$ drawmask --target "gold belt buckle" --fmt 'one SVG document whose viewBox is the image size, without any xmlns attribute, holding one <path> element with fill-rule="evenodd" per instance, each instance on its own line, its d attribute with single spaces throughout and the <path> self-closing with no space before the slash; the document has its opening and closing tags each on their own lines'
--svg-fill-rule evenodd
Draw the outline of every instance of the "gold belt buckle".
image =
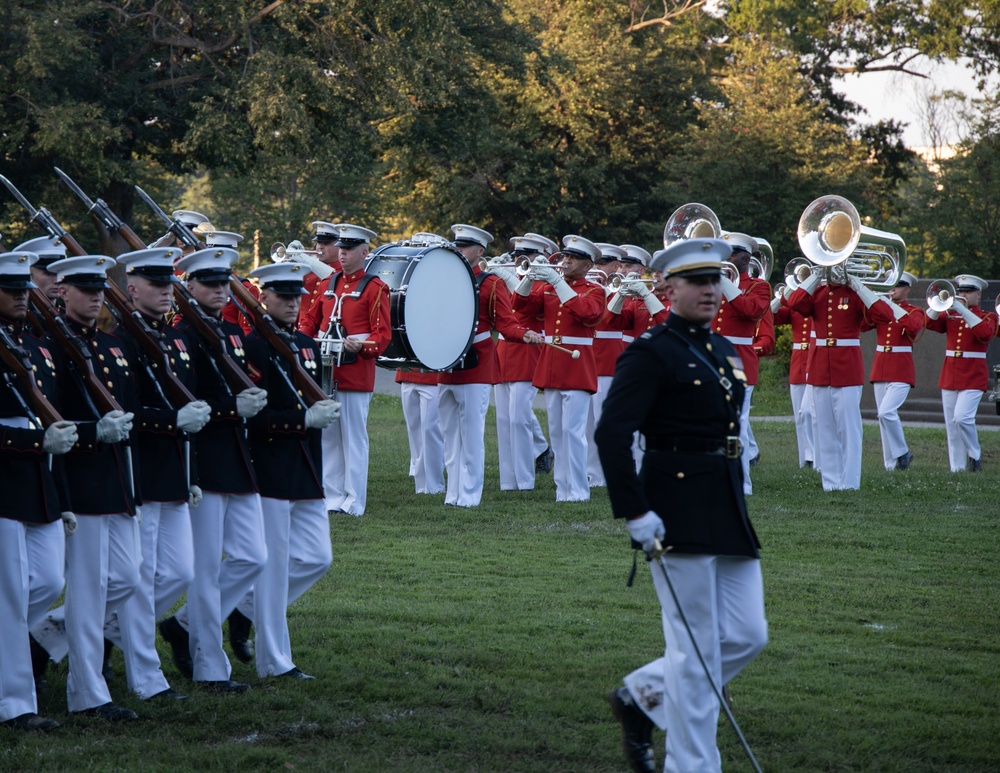
<svg viewBox="0 0 1000 773">
<path fill-rule="evenodd" d="M 556 336 L 553 336 L 553 343 L 557 344 L 558 345 L 562 343 L 562 337 L 558 335 L 554 335 Z"/>
<path fill-rule="evenodd" d="M 960 351 L 956 351 L 954 355 L 957 358 L 962 358 L 963 353 Z"/>
<path fill-rule="evenodd" d="M 725 446 L 725 456 L 729 459 L 738 459 L 741 455 L 742 447 L 738 436 L 727 436 Z"/>
<path fill-rule="evenodd" d="M 829 347 L 836 347 L 837 343 L 837 339 L 833 338 L 827 338 L 826 341 L 826 346 Z"/>
<path fill-rule="evenodd" d="M 892 346 L 890 345 L 886 345 L 884 346 L 883 347 L 883 352 L 888 353 L 892 351 Z"/>
</svg>

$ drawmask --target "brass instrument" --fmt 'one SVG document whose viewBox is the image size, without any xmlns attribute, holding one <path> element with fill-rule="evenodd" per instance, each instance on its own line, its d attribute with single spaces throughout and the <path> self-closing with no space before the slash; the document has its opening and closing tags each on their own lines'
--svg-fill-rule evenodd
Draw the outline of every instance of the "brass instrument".
<svg viewBox="0 0 1000 773">
<path fill-rule="evenodd" d="M 944 279 L 935 280 L 928 286 L 925 297 L 928 308 L 939 313 L 949 311 L 953 306 L 957 298 L 961 299 L 957 296 L 955 288 L 951 281 Z"/>
<path fill-rule="evenodd" d="M 639 288 L 644 285 L 651 289 L 654 281 L 650 278 L 643 278 L 637 274 L 622 275 L 618 273 L 613 273 L 608 280 L 608 289 L 609 293 L 619 292 L 626 296 L 635 296 L 639 294 Z"/>
<path fill-rule="evenodd" d="M 802 257 L 796 257 L 787 263 L 784 272 L 784 285 L 791 291 L 795 290 L 811 275 L 822 268 L 815 265 L 806 258 Z"/>
<path fill-rule="evenodd" d="M 758 244 L 760 257 L 754 256 L 751 260 L 751 269 L 755 263 L 760 266 L 759 271 L 755 274 L 752 270 L 749 272 L 752 277 L 763 279 L 768 282 L 774 267 L 774 257 L 773 248 L 767 240 L 761 237 L 754 237 Z"/>
<path fill-rule="evenodd" d="M 798 241 L 805 256 L 815 265 L 830 269 L 827 273 L 828 280 L 843 283 L 851 276 L 875 291 L 890 290 L 896 286 L 905 268 L 906 249 L 903 239 L 898 235 L 861 225 L 857 210 L 847 199 L 833 194 L 815 200 L 808 205 L 801 215 L 798 227 Z"/>
<path fill-rule="evenodd" d="M 606 288 L 609 282 L 609 278 L 607 274 L 599 269 L 594 268 L 589 270 L 585 275 L 585 279 L 600 285 Z"/>
<path fill-rule="evenodd" d="M 694 238 L 718 238 L 722 232 L 720 221 L 713 211 L 708 207 L 699 203 L 689 203 L 680 207 L 672 213 L 665 226 L 663 239 L 664 249 L 677 241 Z"/>
<path fill-rule="evenodd" d="M 270 251 L 272 262 L 279 263 L 293 258 L 294 255 L 308 255 L 319 258 L 320 252 L 312 250 L 306 250 L 301 241 L 294 240 L 286 246 L 280 242 L 276 242 L 271 245 Z"/>
</svg>

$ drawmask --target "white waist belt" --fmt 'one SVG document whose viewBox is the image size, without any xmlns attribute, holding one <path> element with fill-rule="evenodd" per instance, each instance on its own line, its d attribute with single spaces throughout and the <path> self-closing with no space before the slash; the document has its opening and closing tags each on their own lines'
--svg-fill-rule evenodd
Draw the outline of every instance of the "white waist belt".
<svg viewBox="0 0 1000 773">
<path fill-rule="evenodd" d="M 945 355 L 949 357 L 977 359 L 986 359 L 986 352 L 973 352 L 967 351 L 965 352 L 953 350 L 946 350 Z"/>
<path fill-rule="evenodd" d="M 876 350 L 887 353 L 907 353 L 912 352 L 912 346 L 881 345 L 876 347 Z"/>
<path fill-rule="evenodd" d="M 623 341 L 627 343 L 631 343 L 635 340 L 633 336 L 623 334 Z"/>
<path fill-rule="evenodd" d="M 820 347 L 860 347 L 860 339 L 845 339 L 825 338 L 827 339 L 816 337 L 816 345 Z"/>
<path fill-rule="evenodd" d="M 486 332 L 476 334 L 473 339 L 473 344 L 479 343 L 485 341 L 491 337 L 491 330 L 484 331 Z"/>
<path fill-rule="evenodd" d="M 590 338 L 567 336 L 552 336 L 546 335 L 545 338 L 546 343 L 567 344 L 581 346 L 591 346 L 594 340 Z"/>
<path fill-rule="evenodd" d="M 348 339 L 359 340 L 365 340 L 369 338 L 371 334 L 369 330 L 365 332 L 351 334 L 347 336 Z"/>
<path fill-rule="evenodd" d="M 803 342 L 801 343 L 792 343 L 792 350 L 807 350 L 810 346 L 810 342 Z"/>
<path fill-rule="evenodd" d="M 595 337 L 599 339 L 623 339 L 623 333 L 619 331 L 595 331 Z"/>
<path fill-rule="evenodd" d="M 749 337 L 744 337 L 724 336 L 728 341 L 734 345 L 742 345 L 753 346 L 753 338 Z"/>
</svg>

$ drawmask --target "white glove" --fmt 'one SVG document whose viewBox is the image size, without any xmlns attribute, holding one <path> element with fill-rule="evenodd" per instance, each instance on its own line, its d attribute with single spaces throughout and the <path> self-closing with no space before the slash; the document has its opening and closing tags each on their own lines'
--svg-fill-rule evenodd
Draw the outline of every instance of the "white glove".
<svg viewBox="0 0 1000 773">
<path fill-rule="evenodd" d="M 665 528 L 662 520 L 654 511 L 649 511 L 639 518 L 627 520 L 626 524 L 631 538 L 642 545 L 642 549 L 647 553 L 654 549 L 656 540 L 662 541 L 665 536 Z"/>
<path fill-rule="evenodd" d="M 542 281 L 554 286 L 562 278 L 560 273 L 552 266 L 543 265 L 532 267 L 531 270 L 537 281 Z"/>
<path fill-rule="evenodd" d="M 723 295 L 727 301 L 731 301 L 736 297 L 738 297 L 741 293 L 739 286 L 727 277 L 721 277 L 721 286 Z"/>
<path fill-rule="evenodd" d="M 858 296 L 866 307 L 869 308 L 881 299 L 872 289 L 861 283 L 855 276 L 849 274 L 847 278 L 847 284 Z"/>
<path fill-rule="evenodd" d="M 607 305 L 608 312 L 615 314 L 620 314 L 624 304 L 625 296 L 620 292 L 616 292 Z"/>
<path fill-rule="evenodd" d="M 289 249 L 285 254 L 285 261 L 299 263 L 306 266 L 321 280 L 326 278 L 333 273 L 333 269 L 328 265 L 324 263 L 315 256 L 307 253 Z"/>
<path fill-rule="evenodd" d="M 925 313 L 927 318 L 930 319 L 935 320 L 939 317 L 940 313 L 936 310 L 928 308 Z"/>
<path fill-rule="evenodd" d="M 77 528 L 78 523 L 75 514 L 69 511 L 63 511 L 60 515 L 63 522 L 64 530 L 66 536 L 69 536 L 73 534 Z"/>
<path fill-rule="evenodd" d="M 646 306 L 651 315 L 654 316 L 665 310 L 664 304 L 651 292 L 647 292 L 643 299 Z"/>
<path fill-rule="evenodd" d="M 206 402 L 199 400 L 195 400 L 185 405 L 178 410 L 177 417 L 177 427 L 182 431 L 190 433 L 196 433 L 202 429 L 209 421 L 211 414 L 211 408 Z"/>
<path fill-rule="evenodd" d="M 68 421 L 58 421 L 49 426 L 44 433 L 43 448 L 48 454 L 58 455 L 66 453 L 78 442 L 78 436 L 76 424 Z"/>
<path fill-rule="evenodd" d="M 799 284 L 799 289 L 802 289 L 810 295 L 812 295 L 820 283 L 821 277 L 819 273 L 814 271 L 804 281 Z"/>
<path fill-rule="evenodd" d="M 106 414 L 98 420 L 96 429 L 98 441 L 104 443 L 114 443 L 121 442 L 127 439 L 132 428 L 132 421 L 135 415 L 130 412 L 126 413 L 116 409 Z"/>
<path fill-rule="evenodd" d="M 557 280 L 552 285 L 561 303 L 565 303 L 578 296 L 575 292 L 568 284 L 562 276 L 557 274 Z"/>
<path fill-rule="evenodd" d="M 964 302 L 957 302 L 952 305 L 953 310 L 957 313 L 970 328 L 979 324 L 982 320 L 973 312 L 972 312 Z"/>
<path fill-rule="evenodd" d="M 529 274 L 524 276 L 514 290 L 518 294 L 524 296 L 530 295 L 534 282 L 534 278 Z"/>
<path fill-rule="evenodd" d="M 237 408 L 237 412 L 241 418 L 251 418 L 258 414 L 266 405 L 267 399 L 267 395 L 266 391 L 256 387 L 252 387 L 242 391 L 236 396 Z"/>
<path fill-rule="evenodd" d="M 901 320 L 906 317 L 908 312 L 900 306 L 891 300 L 886 301 L 891 308 L 893 312 L 894 316 L 897 321 Z"/>
<path fill-rule="evenodd" d="M 203 497 L 202 489 L 198 486 L 193 484 L 189 486 L 189 506 L 192 508 L 197 508 Z"/>
<path fill-rule="evenodd" d="M 305 423 L 308 428 L 315 428 L 322 429 L 327 427 L 339 418 L 341 406 L 339 402 L 332 400 L 320 400 L 315 403 L 306 410 L 305 419 Z"/>
<path fill-rule="evenodd" d="M 780 310 L 781 306 L 781 298 L 775 297 L 771 302 L 770 306 L 772 313 L 776 313 Z"/>
</svg>

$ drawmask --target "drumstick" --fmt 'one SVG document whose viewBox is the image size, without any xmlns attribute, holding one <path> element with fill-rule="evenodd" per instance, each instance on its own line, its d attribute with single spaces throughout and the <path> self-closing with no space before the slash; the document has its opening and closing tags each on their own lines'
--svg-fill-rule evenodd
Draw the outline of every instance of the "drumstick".
<svg viewBox="0 0 1000 773">
<path fill-rule="evenodd" d="M 538 343 L 549 346 L 557 350 L 571 355 L 572 360 L 579 359 L 580 355 L 580 350 L 573 350 L 556 344 L 551 342 L 543 341 L 539 341 Z"/>
</svg>

